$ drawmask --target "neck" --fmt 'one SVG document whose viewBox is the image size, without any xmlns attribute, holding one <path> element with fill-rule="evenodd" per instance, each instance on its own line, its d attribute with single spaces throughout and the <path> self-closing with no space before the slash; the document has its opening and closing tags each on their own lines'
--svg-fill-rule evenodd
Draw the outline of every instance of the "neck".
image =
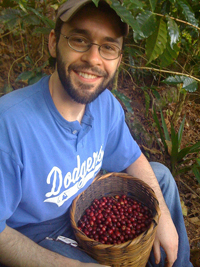
<svg viewBox="0 0 200 267">
<path fill-rule="evenodd" d="M 57 73 L 55 71 L 50 78 L 49 84 L 49 88 L 51 96 L 56 107 L 60 114 L 68 121 L 79 121 L 81 124 L 81 121 L 85 111 L 85 106 L 86 105 L 75 102 L 67 93 L 63 87 L 61 83 Z"/>
</svg>

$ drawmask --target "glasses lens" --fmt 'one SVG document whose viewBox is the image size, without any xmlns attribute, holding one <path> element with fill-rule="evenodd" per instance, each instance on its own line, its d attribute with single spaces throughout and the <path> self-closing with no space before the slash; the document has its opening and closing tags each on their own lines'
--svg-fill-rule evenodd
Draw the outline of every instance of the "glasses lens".
<svg viewBox="0 0 200 267">
<path fill-rule="evenodd" d="M 90 41 L 86 38 L 82 36 L 77 35 L 73 35 L 69 37 L 68 41 L 70 46 L 75 50 L 80 52 L 84 52 L 87 51 L 90 46 Z"/>
<path fill-rule="evenodd" d="M 106 43 L 100 46 L 97 44 L 91 43 L 90 40 L 89 40 L 83 36 L 79 35 L 73 35 L 68 38 L 68 43 L 71 48 L 78 52 L 85 52 L 89 50 L 92 45 L 96 45 L 99 46 L 99 52 L 102 57 L 102 58 L 106 59 L 111 60 L 115 59 L 119 57 L 121 51 L 120 48 L 115 45 L 108 43 Z"/>
<path fill-rule="evenodd" d="M 120 48 L 112 44 L 107 43 L 100 46 L 100 53 L 103 58 L 108 59 L 115 59 L 119 57 L 120 53 Z"/>
</svg>

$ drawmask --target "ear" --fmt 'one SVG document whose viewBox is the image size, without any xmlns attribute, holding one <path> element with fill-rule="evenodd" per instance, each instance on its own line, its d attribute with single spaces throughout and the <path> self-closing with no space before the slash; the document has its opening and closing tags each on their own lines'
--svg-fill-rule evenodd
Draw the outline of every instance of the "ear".
<svg viewBox="0 0 200 267">
<path fill-rule="evenodd" d="M 49 40 L 48 45 L 49 51 L 52 57 L 55 58 L 56 58 L 56 40 L 55 31 L 53 30 L 52 29 L 49 35 Z"/>
</svg>

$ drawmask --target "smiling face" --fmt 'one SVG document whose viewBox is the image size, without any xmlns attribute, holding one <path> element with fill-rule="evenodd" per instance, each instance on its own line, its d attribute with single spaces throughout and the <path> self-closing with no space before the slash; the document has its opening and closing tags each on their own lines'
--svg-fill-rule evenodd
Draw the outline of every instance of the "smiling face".
<svg viewBox="0 0 200 267">
<path fill-rule="evenodd" d="M 121 56 L 114 60 L 107 60 L 102 58 L 99 53 L 98 46 L 94 45 L 86 52 L 78 52 L 69 47 L 67 39 L 61 35 L 56 46 L 55 43 L 55 34 L 54 32 L 50 34 L 50 42 L 51 46 L 50 51 L 51 55 L 56 58 L 57 63 L 56 68 L 60 81 L 65 91 L 72 99 L 78 103 L 85 104 L 89 103 L 95 99 L 108 85 L 112 80 L 121 60 Z M 94 7 L 90 6 L 86 6 L 73 17 L 68 23 L 64 23 L 60 32 L 68 37 L 74 34 L 79 34 L 88 39 L 93 43 L 100 45 L 108 42 L 117 46 L 121 49 L 122 47 L 123 39 L 117 16 L 108 16 Z"/>
</svg>

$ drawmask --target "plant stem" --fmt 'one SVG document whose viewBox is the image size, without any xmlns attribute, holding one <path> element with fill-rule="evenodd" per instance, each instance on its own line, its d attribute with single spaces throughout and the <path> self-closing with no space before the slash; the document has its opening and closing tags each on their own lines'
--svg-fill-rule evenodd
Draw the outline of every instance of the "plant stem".
<svg viewBox="0 0 200 267">
<path fill-rule="evenodd" d="M 176 72 L 166 70 L 153 68 L 149 67 L 139 67 L 133 66 L 124 62 L 122 62 L 122 64 L 132 68 L 146 70 L 154 71 L 158 72 L 169 73 L 174 75 L 185 76 L 193 79 L 199 82 L 200 82 L 200 79 L 197 78 L 188 74 Z"/>
<path fill-rule="evenodd" d="M 169 16 L 168 15 L 169 18 L 178 22 L 185 24 L 189 26 L 191 26 L 195 28 L 199 31 L 200 31 L 200 28 L 197 26 L 185 21 L 181 20 L 180 19 Z M 160 14 L 156 13 L 152 13 L 154 14 L 161 17 L 165 17 L 167 16 Z"/>
<path fill-rule="evenodd" d="M 116 72 L 114 77 L 112 90 L 117 90 L 118 84 L 119 68 Z"/>
<path fill-rule="evenodd" d="M 181 85 L 179 88 L 180 95 L 179 93 L 179 99 L 177 104 L 176 105 L 175 110 L 172 117 L 172 122 L 171 120 L 172 124 L 174 124 L 176 127 L 178 119 L 180 118 L 184 103 L 185 103 L 186 95 L 187 97 L 187 92 L 185 91 L 181 91 Z"/>
<path fill-rule="evenodd" d="M 27 54 L 24 55 L 14 61 L 13 62 L 9 70 L 8 75 L 8 84 L 10 87 L 10 74 L 14 64 L 19 61 L 23 58 L 27 56 Z"/>
</svg>

